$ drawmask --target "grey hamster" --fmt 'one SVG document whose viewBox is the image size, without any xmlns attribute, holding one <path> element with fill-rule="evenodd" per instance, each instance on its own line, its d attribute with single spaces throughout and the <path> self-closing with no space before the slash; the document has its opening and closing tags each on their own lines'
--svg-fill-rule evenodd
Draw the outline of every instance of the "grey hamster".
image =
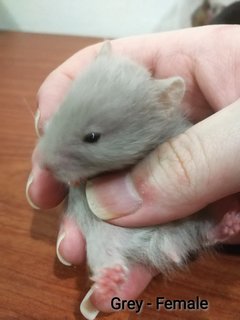
<svg viewBox="0 0 240 320">
<path fill-rule="evenodd" d="M 80 181 L 80 186 L 70 186 L 66 212 L 75 218 L 81 229 L 86 239 L 87 261 L 93 275 L 97 275 L 106 267 L 110 268 L 119 265 L 127 269 L 134 264 L 141 264 L 152 270 L 167 273 L 174 268 L 185 264 L 190 255 L 209 245 L 207 235 L 214 223 L 203 214 L 197 214 L 182 220 L 152 227 L 134 228 L 124 228 L 109 224 L 96 217 L 91 211 L 86 200 L 85 187 L 85 180 L 108 171 L 114 171 L 129 167 L 133 165 L 146 156 L 149 152 L 168 139 L 185 131 L 192 125 L 179 109 L 185 90 L 184 80 L 178 76 L 166 79 L 154 79 L 147 69 L 126 57 L 114 54 L 108 41 L 103 46 L 93 62 L 82 72 L 74 82 L 61 106 L 49 123 L 45 133 L 39 142 L 39 150 L 41 154 L 42 161 L 41 165 L 49 168 L 60 181 L 67 183 Z"/>
</svg>

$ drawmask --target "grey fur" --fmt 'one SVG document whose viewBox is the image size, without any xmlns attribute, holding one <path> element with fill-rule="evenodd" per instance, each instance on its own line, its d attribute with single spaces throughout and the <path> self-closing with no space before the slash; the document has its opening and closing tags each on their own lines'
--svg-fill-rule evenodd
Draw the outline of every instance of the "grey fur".
<svg viewBox="0 0 240 320">
<path fill-rule="evenodd" d="M 111 54 L 99 55 L 96 59 L 80 76 L 74 83 L 61 107 L 49 124 L 45 135 L 40 141 L 39 147 L 43 156 L 42 165 L 47 165 L 59 179 L 65 182 L 87 178 L 106 171 L 120 169 L 133 164 L 142 158 L 160 143 L 184 130 L 189 124 L 176 106 L 182 99 L 184 83 L 182 79 L 177 77 L 166 80 L 153 80 L 149 72 L 144 68 L 124 57 L 117 57 Z M 85 134 L 92 131 L 100 131 L 103 135 L 97 144 L 87 144 L 82 141 Z M 172 94 L 166 91 L 172 86 Z"/>
<path fill-rule="evenodd" d="M 113 171 L 131 166 L 147 155 L 154 148 L 168 139 L 184 131 L 191 125 L 182 114 L 179 108 L 185 90 L 183 78 L 175 77 L 163 80 L 153 79 L 150 73 L 143 67 L 125 57 L 113 55 L 108 43 L 101 51 L 94 61 L 76 80 L 58 111 L 48 124 L 46 132 L 39 142 L 39 147 L 42 157 L 42 165 L 51 169 L 58 179 L 67 183 L 91 177 L 107 171 Z M 81 228 L 86 238 L 88 263 L 94 274 L 106 266 L 112 266 L 119 263 L 125 266 L 138 263 L 165 273 L 175 266 L 180 266 L 184 264 L 190 254 L 201 249 L 211 222 L 197 215 L 191 218 L 160 226 L 143 228 L 123 228 L 109 224 L 97 218 L 90 210 L 86 200 L 84 182 L 81 187 L 70 187 L 67 212 L 75 217 Z M 83 141 L 84 136 L 89 132 L 100 132 L 101 136 L 98 142 L 90 144 Z"/>
<path fill-rule="evenodd" d="M 186 219 L 164 225 L 152 227 L 134 228 L 125 228 L 109 224 L 96 217 L 90 210 L 86 200 L 85 191 L 85 186 L 83 185 L 79 188 L 70 188 L 69 201 L 67 212 L 76 218 L 86 239 L 88 264 L 93 274 L 97 274 L 103 267 L 110 267 L 119 264 L 128 267 L 133 264 L 142 264 L 151 270 L 157 270 L 162 273 L 167 274 L 176 267 L 183 267 L 192 253 L 196 253 L 203 248 L 206 238 L 207 232 L 211 226 L 211 222 L 207 220 L 202 216 L 196 215 L 190 219 Z"/>
</svg>

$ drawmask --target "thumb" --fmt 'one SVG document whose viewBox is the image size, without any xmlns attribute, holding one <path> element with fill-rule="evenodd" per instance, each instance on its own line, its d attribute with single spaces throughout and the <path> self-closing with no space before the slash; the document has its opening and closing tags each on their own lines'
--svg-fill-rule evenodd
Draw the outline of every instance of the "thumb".
<svg viewBox="0 0 240 320">
<path fill-rule="evenodd" d="M 86 192 L 89 205 L 95 215 L 102 219 L 109 220 L 115 224 L 127 226 L 144 226 L 167 222 L 187 216 L 201 209 L 207 205 L 226 196 L 240 191 L 240 122 L 240 99 L 236 102 L 195 125 L 182 134 L 161 145 L 142 161 L 130 172 L 110 174 L 100 178 L 96 178 L 88 183 Z"/>
</svg>

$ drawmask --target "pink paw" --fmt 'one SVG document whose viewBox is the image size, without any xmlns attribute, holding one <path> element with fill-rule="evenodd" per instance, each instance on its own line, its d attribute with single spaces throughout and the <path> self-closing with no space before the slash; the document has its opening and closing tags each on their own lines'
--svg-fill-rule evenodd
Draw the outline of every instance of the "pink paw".
<svg viewBox="0 0 240 320">
<path fill-rule="evenodd" d="M 227 237 L 225 238 L 231 237 L 235 235 L 239 232 L 240 232 L 240 213 L 236 212 L 235 210 L 224 215 L 222 222 L 223 226 L 223 234 Z"/>
<path fill-rule="evenodd" d="M 240 213 L 236 211 L 230 211 L 224 215 L 220 223 L 216 225 L 213 229 L 209 231 L 207 236 L 208 242 L 208 243 L 213 244 L 220 242 L 224 242 L 233 236 L 239 233 L 240 231 Z"/>
<path fill-rule="evenodd" d="M 91 278 L 95 283 L 94 288 L 95 288 L 95 292 L 97 292 L 102 295 L 107 295 L 107 296 L 116 294 L 127 279 L 127 275 L 128 271 L 127 268 L 120 265 L 115 265 L 115 266 L 107 268 L 102 269 L 99 273 Z"/>
</svg>

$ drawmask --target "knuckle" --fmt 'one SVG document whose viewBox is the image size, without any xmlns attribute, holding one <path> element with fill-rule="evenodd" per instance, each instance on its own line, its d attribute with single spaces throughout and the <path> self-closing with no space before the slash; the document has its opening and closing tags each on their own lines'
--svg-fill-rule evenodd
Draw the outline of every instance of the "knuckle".
<svg viewBox="0 0 240 320">
<path fill-rule="evenodd" d="M 171 160 L 171 163 L 170 163 L 174 179 L 177 183 L 182 185 L 183 184 L 186 186 L 191 186 L 192 184 L 191 174 L 189 171 L 189 165 L 191 161 L 192 163 L 192 156 L 191 152 L 180 144 L 174 139 L 167 141 L 169 155 Z M 182 139 L 181 135 L 179 138 Z"/>
</svg>

